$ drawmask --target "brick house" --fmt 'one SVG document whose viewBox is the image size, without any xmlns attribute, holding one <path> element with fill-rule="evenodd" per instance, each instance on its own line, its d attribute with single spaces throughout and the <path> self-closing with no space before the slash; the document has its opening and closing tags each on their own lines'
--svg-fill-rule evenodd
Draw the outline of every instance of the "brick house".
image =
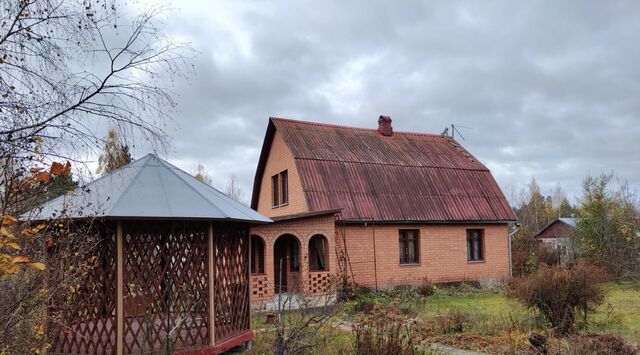
<svg viewBox="0 0 640 355">
<path fill-rule="evenodd" d="M 255 176 L 251 207 L 275 222 L 252 228 L 251 250 L 252 300 L 269 298 L 282 286 L 282 292 L 297 291 L 312 294 L 321 290 L 331 273 L 346 273 L 360 285 L 377 288 L 397 285 L 418 284 L 426 277 L 435 282 L 500 279 L 510 277 L 510 243 L 507 227 L 517 219 L 489 170 L 450 136 L 407 132 L 394 132 L 389 117 L 380 115 L 377 128 L 367 129 L 275 118 L 270 118 Z"/>
</svg>

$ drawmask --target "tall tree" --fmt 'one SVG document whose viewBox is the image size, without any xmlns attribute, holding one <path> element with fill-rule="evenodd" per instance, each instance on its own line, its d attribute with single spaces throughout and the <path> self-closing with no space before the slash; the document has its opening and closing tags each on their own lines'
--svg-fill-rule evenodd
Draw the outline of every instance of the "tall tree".
<svg viewBox="0 0 640 355">
<path fill-rule="evenodd" d="M 99 0 L 95 1 L 73 0 L 5 0 L 0 2 L 0 113 L 0 158 L 25 159 L 33 160 L 43 155 L 47 157 L 72 156 L 75 150 L 95 147 L 94 127 L 102 125 L 117 126 L 137 137 L 143 137 L 156 144 L 164 145 L 166 135 L 162 129 L 163 122 L 170 117 L 174 103 L 168 86 L 171 78 L 186 72 L 188 60 L 184 55 L 185 46 L 165 36 L 159 19 L 165 9 L 155 7 L 141 12 L 133 18 L 120 15 L 121 0 Z"/>
<path fill-rule="evenodd" d="M 128 145 L 123 143 L 119 134 L 113 129 L 109 129 L 103 150 L 99 158 L 99 165 L 96 173 L 108 173 L 128 164 L 133 160 L 131 154 L 130 154 Z"/>
<path fill-rule="evenodd" d="M 233 173 L 229 174 L 229 179 L 225 188 L 225 194 L 235 200 L 244 204 L 248 204 L 247 197 L 246 193 L 244 191 L 241 187 L 237 176 Z"/>
<path fill-rule="evenodd" d="M 576 233 L 583 253 L 591 259 L 593 263 L 605 267 L 613 277 L 620 279 L 625 278 L 640 279 L 640 227 L 638 223 L 639 210 L 637 197 L 631 191 L 627 183 L 618 181 L 613 174 L 603 174 L 597 177 L 587 176 L 583 182 L 583 194 L 580 207 Z"/>
<path fill-rule="evenodd" d="M 82 273 L 74 283 L 45 282 L 58 276 L 73 273 L 70 268 L 60 273 L 50 269 L 45 280 L 43 274 L 34 274 L 22 266 L 43 270 L 44 241 L 49 241 L 51 230 L 38 223 L 35 228 L 18 222 L 15 216 L 20 214 L 32 195 L 52 196 L 69 186 L 71 165 L 64 160 L 77 160 L 89 151 L 101 149 L 100 140 L 95 133 L 95 127 L 115 127 L 133 137 L 144 139 L 157 147 L 167 144 L 162 125 L 170 118 L 174 104 L 170 87 L 175 77 L 185 74 L 189 69 L 189 60 L 185 56 L 185 46 L 164 35 L 161 19 L 164 8 L 151 8 L 141 11 L 122 11 L 124 0 L 1 0 L 0 5 L 0 210 L 1 215 L 0 242 L 0 341 L 2 352 L 21 354 L 38 352 L 45 348 L 44 337 L 36 332 L 47 324 L 59 324 L 59 319 L 44 319 L 54 310 L 64 308 L 58 301 L 66 298 L 64 293 L 55 293 L 82 284 Z M 78 244 L 66 233 L 65 238 L 73 250 L 78 250 L 88 238 L 78 238 Z M 61 219 L 49 223 L 61 229 Z"/>
<path fill-rule="evenodd" d="M 541 193 L 540 187 L 536 180 L 532 177 L 526 191 L 524 190 L 518 194 L 512 191 L 512 199 L 517 205 L 513 207 L 515 213 L 521 224 L 517 234 L 513 237 L 512 250 L 513 270 L 516 275 L 527 273 L 535 269 L 537 262 L 537 244 L 534 237 L 540 230 L 557 218 L 561 216 L 571 216 L 573 209 L 566 196 L 559 184 L 554 189 L 550 196 L 546 196 Z"/>
</svg>

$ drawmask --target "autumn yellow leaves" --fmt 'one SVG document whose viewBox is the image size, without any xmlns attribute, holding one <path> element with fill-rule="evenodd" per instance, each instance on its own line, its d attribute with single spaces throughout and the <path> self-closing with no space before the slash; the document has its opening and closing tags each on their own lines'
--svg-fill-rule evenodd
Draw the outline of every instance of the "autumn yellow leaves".
<svg viewBox="0 0 640 355">
<path fill-rule="evenodd" d="M 34 226 L 25 226 L 20 223 L 15 216 L 7 215 L 2 215 L 0 229 L 0 278 L 5 278 L 18 272 L 24 267 L 40 271 L 45 271 L 45 264 L 39 261 L 32 260 L 23 249 L 25 238 L 34 238 L 40 231 L 46 227 L 46 223 L 40 223 Z M 38 185 L 45 184 L 49 182 L 52 176 L 69 176 L 71 173 L 71 165 L 68 161 L 64 164 L 58 162 L 54 162 L 49 169 L 37 168 L 32 168 L 29 170 L 30 174 L 12 187 L 20 191 L 25 192 Z"/>
</svg>

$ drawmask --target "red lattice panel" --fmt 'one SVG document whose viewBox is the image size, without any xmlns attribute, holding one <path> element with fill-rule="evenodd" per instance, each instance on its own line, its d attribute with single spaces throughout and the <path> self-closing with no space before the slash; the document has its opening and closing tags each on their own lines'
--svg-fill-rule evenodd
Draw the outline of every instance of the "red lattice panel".
<svg viewBox="0 0 640 355">
<path fill-rule="evenodd" d="M 326 293 L 329 282 L 330 277 L 328 272 L 310 272 L 308 279 L 308 290 L 307 290 L 309 294 L 317 294 Z"/>
<path fill-rule="evenodd" d="M 124 233 L 124 342 L 124 353 L 154 353 L 199 348 L 208 344 L 209 331 L 208 310 L 208 242 L 208 224 L 193 222 L 136 222 L 125 226 Z"/>
<path fill-rule="evenodd" d="M 215 224 L 213 228 L 214 236 L 214 274 L 215 296 L 215 338 L 217 343 L 246 332 L 250 329 L 250 313 L 249 242 L 249 231 L 245 225 L 233 224 Z"/>
<path fill-rule="evenodd" d="M 85 233 L 83 240 L 96 240 L 85 244 L 79 243 L 75 252 L 67 252 L 64 257 L 59 257 L 55 247 L 49 251 L 48 261 L 48 269 L 64 268 L 65 272 L 69 272 L 69 266 L 87 265 L 89 272 L 82 275 L 80 280 L 74 282 L 78 287 L 64 295 L 60 293 L 49 308 L 49 316 L 57 321 L 49 324 L 49 338 L 52 345 L 48 353 L 81 354 L 111 354 L 115 352 L 116 340 L 115 314 L 116 310 L 116 256 L 115 231 L 103 225 L 96 225 L 92 227 L 79 226 L 78 233 Z M 61 281 L 49 278 L 52 287 L 56 287 L 55 283 Z M 81 228 L 88 228 L 84 232 Z"/>
</svg>

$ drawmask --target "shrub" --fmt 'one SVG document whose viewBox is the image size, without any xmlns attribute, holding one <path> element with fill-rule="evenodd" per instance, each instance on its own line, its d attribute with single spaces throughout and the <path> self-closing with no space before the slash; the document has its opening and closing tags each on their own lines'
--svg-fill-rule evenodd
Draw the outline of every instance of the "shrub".
<svg viewBox="0 0 640 355">
<path fill-rule="evenodd" d="M 336 287 L 337 299 L 339 301 L 347 301 L 356 299 L 371 292 L 370 289 L 362 286 L 350 280 L 346 274 L 341 273 L 332 277 L 331 282 Z"/>
<path fill-rule="evenodd" d="M 593 354 L 612 355 L 616 354 L 625 355 L 633 355 L 638 354 L 638 348 L 627 342 L 619 336 L 611 334 L 589 334 L 571 337 L 569 351 L 570 354 Z"/>
<path fill-rule="evenodd" d="M 525 237 L 523 233 L 519 233 L 512 239 L 512 270 L 514 276 L 523 276 L 531 273 L 535 268 L 536 264 L 534 255 L 535 245 L 536 242 L 530 237 Z"/>
<path fill-rule="evenodd" d="M 553 265 L 557 265 L 561 264 L 561 258 L 558 250 L 549 245 L 544 243 L 537 244 L 536 251 L 537 261 L 544 263 L 551 266 Z"/>
<path fill-rule="evenodd" d="M 399 355 L 419 353 L 419 349 L 425 338 L 430 332 L 428 326 L 423 322 L 416 318 L 410 318 L 399 308 L 397 300 L 387 305 L 375 305 L 371 313 L 358 317 L 353 328 L 355 353 L 368 355 L 397 354 Z"/>
<path fill-rule="evenodd" d="M 528 308 L 538 309 L 545 318 L 554 328 L 557 332 L 564 334 L 572 330 L 576 316 L 576 310 L 579 309 L 585 312 L 591 311 L 603 301 L 604 294 L 598 285 L 606 280 L 606 274 L 604 270 L 588 263 L 581 258 L 575 265 L 569 268 L 563 268 L 559 266 L 551 266 L 541 263 L 535 273 L 527 276 L 513 279 L 510 285 L 509 294 L 515 297 Z"/>
<path fill-rule="evenodd" d="M 435 287 L 434 285 L 429 278 L 425 277 L 422 282 L 418 287 L 416 291 L 416 292 L 422 296 L 427 297 L 433 295 L 435 291 Z"/>
</svg>

